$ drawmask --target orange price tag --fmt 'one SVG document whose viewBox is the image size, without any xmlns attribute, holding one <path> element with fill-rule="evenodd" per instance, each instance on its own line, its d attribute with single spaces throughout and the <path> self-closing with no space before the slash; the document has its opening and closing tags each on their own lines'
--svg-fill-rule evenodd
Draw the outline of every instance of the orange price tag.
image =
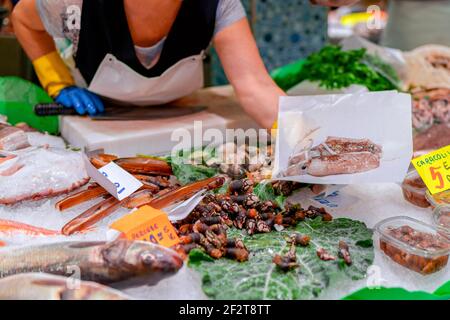
<svg viewBox="0 0 450 320">
<path fill-rule="evenodd" d="M 448 146 L 417 158 L 412 160 L 414 166 L 429 190 L 431 194 L 439 193 L 450 189 L 450 146 Z"/>
<path fill-rule="evenodd" d="M 165 212 L 153 208 L 149 206 L 144 206 L 135 211 L 114 222 L 110 227 L 120 232 L 122 237 L 131 240 L 136 240 L 147 241 L 167 247 L 170 247 L 179 243 L 179 238 L 173 226 L 170 222 Z"/>
</svg>

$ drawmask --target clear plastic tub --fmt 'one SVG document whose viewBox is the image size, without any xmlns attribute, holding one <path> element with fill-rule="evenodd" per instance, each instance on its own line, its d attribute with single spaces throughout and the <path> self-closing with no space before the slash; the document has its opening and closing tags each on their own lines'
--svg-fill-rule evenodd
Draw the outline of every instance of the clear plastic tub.
<svg viewBox="0 0 450 320">
<path fill-rule="evenodd" d="M 450 251 L 450 242 L 437 231 L 434 227 L 412 218 L 406 217 L 395 217 L 386 219 L 378 223 L 375 227 L 375 240 L 382 252 L 395 262 L 409 269 L 424 275 L 432 274 L 444 268 L 448 262 Z"/>
<path fill-rule="evenodd" d="M 403 182 L 401 186 L 403 194 L 405 200 L 419 207 L 428 208 L 430 205 L 426 197 L 427 188 L 425 184 L 419 175 L 416 170 L 413 170 L 408 173 Z"/>
<path fill-rule="evenodd" d="M 450 206 L 439 206 L 434 210 L 433 219 L 438 231 L 440 234 L 450 240 Z"/>
<path fill-rule="evenodd" d="M 426 191 L 426 198 L 433 208 L 437 208 L 439 206 L 445 205 L 450 206 L 450 190 L 448 190 L 443 192 L 432 195 L 429 191 Z"/>
</svg>

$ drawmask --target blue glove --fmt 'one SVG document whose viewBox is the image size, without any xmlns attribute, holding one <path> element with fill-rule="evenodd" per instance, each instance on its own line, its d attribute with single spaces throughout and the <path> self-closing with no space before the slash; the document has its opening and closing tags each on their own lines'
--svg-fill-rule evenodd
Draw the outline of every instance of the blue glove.
<svg viewBox="0 0 450 320">
<path fill-rule="evenodd" d="M 73 86 L 65 88 L 61 91 L 55 99 L 56 102 L 65 106 L 69 108 L 73 108 L 81 115 L 88 113 L 89 115 L 93 115 L 104 112 L 104 107 L 103 103 L 97 95 L 85 89 L 80 88 L 78 87 Z"/>
</svg>

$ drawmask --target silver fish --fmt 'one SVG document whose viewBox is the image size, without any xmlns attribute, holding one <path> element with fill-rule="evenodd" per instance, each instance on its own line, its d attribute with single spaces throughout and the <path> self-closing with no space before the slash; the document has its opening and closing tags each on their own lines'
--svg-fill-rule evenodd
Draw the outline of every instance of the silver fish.
<svg viewBox="0 0 450 320">
<path fill-rule="evenodd" d="M 11 276 L 0 280 L 0 300 L 127 300 L 132 299 L 119 291 L 93 282 L 79 281 L 70 278 L 42 273 L 29 273 Z"/>
<path fill-rule="evenodd" d="M 139 241 L 118 240 L 111 242 L 65 242 L 15 248 L 7 248 L 0 249 L 0 278 L 22 273 L 41 272 L 57 275 L 77 277 L 82 280 L 91 281 L 106 284 L 121 282 L 124 286 L 151 285 L 166 277 L 174 274 L 183 266 L 183 260 L 178 254 L 171 250 L 152 243 Z"/>
</svg>

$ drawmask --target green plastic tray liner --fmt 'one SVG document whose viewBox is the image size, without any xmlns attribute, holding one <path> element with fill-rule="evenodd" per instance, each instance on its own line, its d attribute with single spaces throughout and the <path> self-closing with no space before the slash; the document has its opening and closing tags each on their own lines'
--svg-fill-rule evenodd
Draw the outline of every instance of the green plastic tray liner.
<svg viewBox="0 0 450 320">
<path fill-rule="evenodd" d="M 34 106 L 39 103 L 48 103 L 53 102 L 52 98 L 48 96 L 46 92 L 41 88 L 30 82 L 17 77 L 0 77 L 0 114 L 7 116 L 8 122 L 14 125 L 21 122 L 25 122 L 30 126 L 38 130 L 47 132 L 51 134 L 59 134 L 59 121 L 57 116 L 39 117 L 34 114 Z"/>
</svg>

